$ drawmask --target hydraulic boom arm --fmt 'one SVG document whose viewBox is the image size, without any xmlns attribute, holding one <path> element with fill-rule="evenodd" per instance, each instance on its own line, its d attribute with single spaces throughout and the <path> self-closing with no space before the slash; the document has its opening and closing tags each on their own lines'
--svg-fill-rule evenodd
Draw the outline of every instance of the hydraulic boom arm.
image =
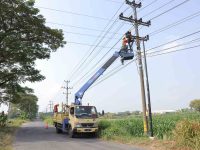
<svg viewBox="0 0 200 150">
<path fill-rule="evenodd" d="M 81 87 L 77 93 L 75 93 L 75 105 L 82 105 L 82 98 L 86 90 L 98 79 L 115 60 L 120 56 L 123 61 L 126 60 L 128 60 L 133 59 L 134 55 L 133 51 L 131 49 L 131 52 L 120 50 L 120 52 L 115 52 L 107 61 L 93 76 Z"/>
<path fill-rule="evenodd" d="M 82 103 L 81 101 L 84 94 L 87 89 L 100 77 L 113 62 L 120 56 L 119 52 L 115 52 L 111 58 L 95 73 L 87 82 L 83 85 L 75 95 L 75 104 L 77 105 L 81 105 Z"/>
</svg>

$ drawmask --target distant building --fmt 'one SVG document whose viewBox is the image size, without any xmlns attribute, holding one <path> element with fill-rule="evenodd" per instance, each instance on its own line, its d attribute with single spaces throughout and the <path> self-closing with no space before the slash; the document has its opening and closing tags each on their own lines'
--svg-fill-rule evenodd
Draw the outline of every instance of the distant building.
<svg viewBox="0 0 200 150">
<path fill-rule="evenodd" d="M 170 113 L 177 112 L 177 110 L 156 110 L 151 112 L 154 114 L 163 114 Z"/>
</svg>

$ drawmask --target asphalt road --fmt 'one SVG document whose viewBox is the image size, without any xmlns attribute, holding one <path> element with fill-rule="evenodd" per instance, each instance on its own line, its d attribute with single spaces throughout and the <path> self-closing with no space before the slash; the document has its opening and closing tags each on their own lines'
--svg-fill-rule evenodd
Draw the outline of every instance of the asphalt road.
<svg viewBox="0 0 200 150">
<path fill-rule="evenodd" d="M 87 137 L 70 138 L 67 134 L 57 134 L 54 127 L 50 127 L 47 129 L 45 129 L 43 121 L 37 120 L 36 121 L 30 122 L 23 124 L 21 128 L 17 131 L 13 146 L 15 150 L 142 150 L 142 149 L 131 146 L 130 145 L 120 144 L 112 142 L 103 141 L 95 138 Z"/>
</svg>

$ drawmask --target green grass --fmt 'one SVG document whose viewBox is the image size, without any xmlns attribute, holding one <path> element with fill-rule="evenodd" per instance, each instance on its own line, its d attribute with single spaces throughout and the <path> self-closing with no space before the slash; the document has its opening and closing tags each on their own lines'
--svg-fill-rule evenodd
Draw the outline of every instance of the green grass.
<svg viewBox="0 0 200 150">
<path fill-rule="evenodd" d="M 48 125 L 53 125 L 53 120 L 51 116 L 48 116 L 44 118 L 44 122 L 50 124 Z"/>
<path fill-rule="evenodd" d="M 51 115 L 47 115 L 43 114 L 44 115 L 40 115 L 40 118 L 45 122 L 43 123 L 48 123 L 49 125 L 53 125 L 53 119 Z"/>
<path fill-rule="evenodd" d="M 12 143 L 14 134 L 16 130 L 21 124 L 25 122 L 25 120 L 19 119 L 11 119 L 13 120 L 8 120 L 8 122 L 7 126 L 3 127 L 0 128 L 0 150 L 11 150 L 12 148 Z"/>
<path fill-rule="evenodd" d="M 143 121 L 142 117 L 133 117 L 133 116 L 128 118 L 122 119 L 103 119 L 99 121 L 99 136 L 104 139 L 111 140 L 116 140 L 125 141 L 129 142 L 139 138 L 148 139 L 146 138 L 148 137 L 143 134 Z M 159 140 L 172 140 L 176 139 L 175 134 L 175 130 L 177 130 L 177 125 L 183 124 L 183 120 L 186 120 L 192 124 L 193 128 L 191 127 L 193 129 L 196 127 L 199 131 L 200 127 L 197 125 L 200 124 L 200 113 L 171 113 L 169 114 L 159 115 L 153 116 L 153 126 L 154 136 Z M 195 132 L 197 131 L 193 131 L 198 135 L 194 138 L 190 138 L 182 136 L 183 143 L 179 142 L 179 145 L 184 145 L 185 141 L 183 140 L 190 140 L 188 143 L 193 144 L 193 148 L 197 147 L 199 148 L 200 146 L 198 142 L 199 141 L 200 143 L 200 135 Z M 179 132 L 184 132 L 185 134 L 184 128 L 181 128 Z"/>
</svg>

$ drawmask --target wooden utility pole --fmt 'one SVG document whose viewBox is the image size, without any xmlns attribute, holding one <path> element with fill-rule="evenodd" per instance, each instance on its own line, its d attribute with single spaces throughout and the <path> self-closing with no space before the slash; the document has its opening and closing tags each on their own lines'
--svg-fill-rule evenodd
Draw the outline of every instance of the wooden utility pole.
<svg viewBox="0 0 200 150">
<path fill-rule="evenodd" d="M 122 20 L 127 21 L 133 23 L 133 24 L 135 28 L 135 35 L 137 35 L 132 37 L 135 38 L 137 48 L 137 52 L 139 68 L 140 80 L 141 88 L 142 104 L 143 116 L 144 130 L 144 134 L 147 135 L 148 131 L 148 125 L 146 111 L 147 111 L 146 106 L 145 90 L 144 79 L 143 69 L 141 53 L 140 40 L 143 38 L 139 36 L 139 32 L 138 27 L 139 25 L 148 26 L 150 25 L 150 21 L 146 22 L 143 22 L 141 17 L 138 21 L 137 12 L 137 8 L 140 8 L 141 6 L 141 2 L 138 4 L 137 5 L 135 1 L 130 2 L 129 0 L 126 0 L 126 4 L 127 4 L 132 7 L 134 14 L 134 16 L 126 17 L 123 16 L 123 13 L 120 14 L 119 18 Z"/>
</svg>

